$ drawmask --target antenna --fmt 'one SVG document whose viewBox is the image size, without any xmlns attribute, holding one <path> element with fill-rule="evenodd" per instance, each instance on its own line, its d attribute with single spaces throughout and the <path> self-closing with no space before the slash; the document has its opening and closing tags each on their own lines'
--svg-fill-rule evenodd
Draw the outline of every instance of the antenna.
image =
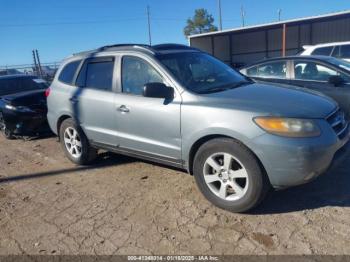
<svg viewBox="0 0 350 262">
<path fill-rule="evenodd" d="M 150 8 L 151 7 L 147 6 L 147 12 L 148 28 L 149 43 L 150 47 L 152 45 L 151 30 L 150 15 Z"/>
<path fill-rule="evenodd" d="M 282 9 L 278 9 L 278 21 L 281 21 L 281 15 Z"/>
</svg>

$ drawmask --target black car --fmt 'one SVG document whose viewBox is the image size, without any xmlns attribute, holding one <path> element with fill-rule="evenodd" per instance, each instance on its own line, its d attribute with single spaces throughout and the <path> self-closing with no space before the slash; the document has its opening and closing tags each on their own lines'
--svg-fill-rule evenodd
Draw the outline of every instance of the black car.
<svg viewBox="0 0 350 262">
<path fill-rule="evenodd" d="M 34 135 L 48 131 L 49 129 L 46 116 L 47 112 L 46 93 L 45 93 L 48 86 L 45 81 L 34 76 L 22 75 L 14 75 L 10 76 L 0 76 L 0 130 L 4 133 L 5 137 L 9 139 L 15 136 L 27 136 Z"/>
<path fill-rule="evenodd" d="M 291 56 L 265 60 L 245 67 L 240 70 L 241 73 L 257 81 L 268 82 L 272 82 L 298 86 L 318 91 L 323 93 L 335 99 L 344 110 L 350 117 L 350 63 L 346 61 L 331 57 L 325 56 Z"/>
</svg>

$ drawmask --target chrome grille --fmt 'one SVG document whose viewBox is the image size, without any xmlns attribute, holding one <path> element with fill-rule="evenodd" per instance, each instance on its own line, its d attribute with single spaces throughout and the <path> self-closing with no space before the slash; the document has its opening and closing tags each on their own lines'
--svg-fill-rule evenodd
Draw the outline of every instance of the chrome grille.
<svg viewBox="0 0 350 262">
<path fill-rule="evenodd" d="M 338 109 L 338 110 L 331 114 L 327 119 L 328 122 L 331 126 L 339 138 L 342 139 L 345 137 L 349 128 L 349 122 L 346 120 L 344 111 L 343 111 L 340 109 Z"/>
</svg>

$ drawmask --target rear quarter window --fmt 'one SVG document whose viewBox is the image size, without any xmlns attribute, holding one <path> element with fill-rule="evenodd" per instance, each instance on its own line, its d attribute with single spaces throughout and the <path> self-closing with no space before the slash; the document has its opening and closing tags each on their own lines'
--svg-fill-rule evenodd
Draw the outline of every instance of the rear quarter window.
<svg viewBox="0 0 350 262">
<path fill-rule="evenodd" d="M 79 61 L 76 61 L 66 64 L 60 73 L 58 80 L 62 82 L 67 84 L 71 84 L 73 83 L 73 79 L 78 68 L 81 62 L 81 60 L 77 60 Z"/>
<path fill-rule="evenodd" d="M 333 46 L 328 46 L 330 47 L 326 47 L 316 48 L 312 53 L 312 55 L 317 55 L 330 56 L 333 49 Z"/>
</svg>

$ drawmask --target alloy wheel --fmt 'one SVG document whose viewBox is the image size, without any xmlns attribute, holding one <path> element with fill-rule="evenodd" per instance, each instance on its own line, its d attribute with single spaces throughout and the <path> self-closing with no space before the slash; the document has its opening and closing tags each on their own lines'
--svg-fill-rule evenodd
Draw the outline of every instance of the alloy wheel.
<svg viewBox="0 0 350 262">
<path fill-rule="evenodd" d="M 235 201 L 242 198 L 247 191 L 249 184 L 249 180 L 247 171 L 240 161 L 232 155 L 228 153 L 215 153 L 208 158 L 205 162 L 203 170 L 204 179 L 207 185 L 212 192 L 218 197 L 224 200 L 229 201 Z"/>
<path fill-rule="evenodd" d="M 77 158 L 81 157 L 82 153 L 82 145 L 80 137 L 78 133 L 75 128 L 71 127 L 67 127 L 64 133 L 64 141 L 66 148 L 72 157 Z"/>
</svg>

